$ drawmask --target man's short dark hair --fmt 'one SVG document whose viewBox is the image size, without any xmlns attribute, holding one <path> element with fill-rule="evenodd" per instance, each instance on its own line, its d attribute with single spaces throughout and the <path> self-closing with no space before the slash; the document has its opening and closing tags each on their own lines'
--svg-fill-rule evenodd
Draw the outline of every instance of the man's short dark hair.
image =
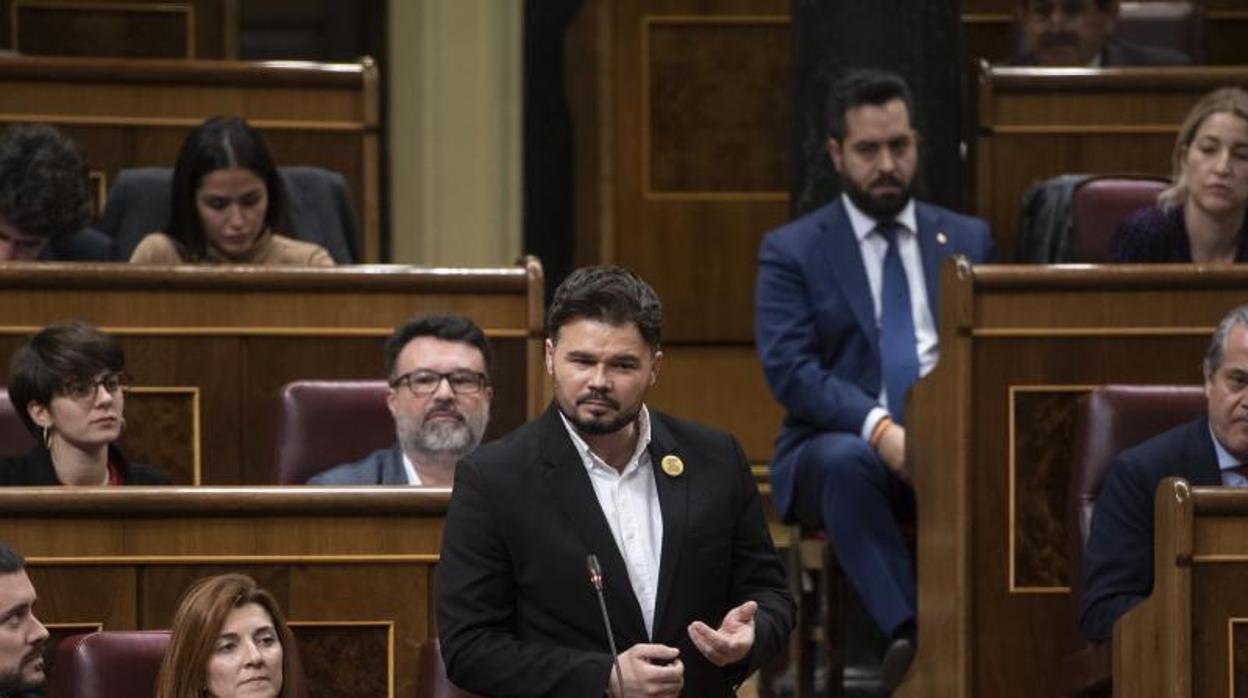
<svg viewBox="0 0 1248 698">
<path fill-rule="evenodd" d="M 25 565 L 25 561 L 23 557 L 3 542 L 0 542 L 0 574 L 9 574 L 18 572 L 24 569 Z"/>
<path fill-rule="evenodd" d="M 88 191 L 88 167 L 74 143 L 54 127 L 44 124 L 19 124 L 10 127 L 0 134 L 0 216 L 26 236 L 49 239 L 62 235 L 77 233 L 86 226 L 91 217 L 91 201 Z"/>
<path fill-rule="evenodd" d="M 913 128 L 915 121 L 914 101 L 910 90 L 903 78 L 893 72 L 875 69 L 853 69 L 836 81 L 829 91 L 825 106 L 825 117 L 829 137 L 842 143 L 845 136 L 845 116 L 849 110 L 863 106 L 881 106 L 895 99 L 899 99 L 904 103 Z"/>
<path fill-rule="evenodd" d="M 387 341 L 384 350 L 384 366 L 387 379 L 392 381 L 398 377 L 394 373 L 399 355 L 407 344 L 414 339 L 427 336 L 446 341 L 466 343 L 478 349 L 483 356 L 487 377 L 491 374 L 492 362 L 492 350 L 489 342 L 481 329 L 468 317 L 456 314 L 435 314 L 415 316 L 396 328 Z"/>
<path fill-rule="evenodd" d="M 662 330 L 662 305 L 653 288 L 636 274 L 622 267 L 613 265 L 599 265 L 580 268 L 572 272 L 556 289 L 547 317 L 547 335 L 553 341 L 557 341 L 560 327 L 577 319 L 589 319 L 615 326 L 634 324 L 652 351 L 660 349 Z"/>
</svg>

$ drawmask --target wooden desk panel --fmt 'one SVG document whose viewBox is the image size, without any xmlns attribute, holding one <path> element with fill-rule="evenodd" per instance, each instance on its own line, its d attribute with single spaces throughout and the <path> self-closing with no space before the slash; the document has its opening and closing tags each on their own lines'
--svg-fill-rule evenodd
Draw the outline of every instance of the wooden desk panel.
<svg viewBox="0 0 1248 698">
<path fill-rule="evenodd" d="M 297 379 L 374 379 L 382 374 L 382 344 L 395 325 L 417 313 L 452 312 L 467 314 L 483 328 L 495 347 L 495 392 L 489 438 L 512 430 L 545 407 L 541 351 L 543 314 L 541 266 L 534 259 L 521 267 L 473 270 L 363 267 L 310 270 L 213 267 L 140 268 L 126 265 L 0 264 L 0 356 L 8 357 L 27 336 L 53 320 L 84 319 L 119 337 L 127 356 L 127 369 L 139 389 L 156 393 L 132 394 L 131 403 L 148 405 L 174 391 L 194 392 L 196 411 L 192 413 L 187 399 L 158 407 L 200 420 L 179 433 L 198 433 L 198 445 L 170 450 L 168 432 L 134 429 L 124 441 L 133 460 L 166 466 L 178 482 L 206 484 L 272 483 L 271 458 L 276 403 L 281 385 Z M 165 462 L 172 452 L 178 461 Z"/>
<path fill-rule="evenodd" d="M 937 368 L 914 388 L 908 426 L 918 500 L 919 655 L 901 696 L 1055 696 L 1063 642 L 1073 630 L 1074 616 L 1065 576 L 1063 496 L 1067 490 L 1068 462 L 1061 459 L 1061 442 L 1041 459 L 1019 457 L 1024 444 L 1012 415 L 1020 397 L 1050 394 L 1070 397 L 1091 386 L 1109 383 L 1189 384 L 1200 380 L 1199 363 L 1212 330 L 1227 310 L 1248 300 L 1248 270 L 1180 265 L 1103 268 L 960 266 L 951 263 L 943 270 L 940 330 L 943 354 Z"/>
<path fill-rule="evenodd" d="M 169 628 L 179 597 L 196 579 L 229 571 L 248 573 L 274 594 L 294 628 L 309 677 L 315 677 L 319 696 L 414 695 L 419 673 L 419 646 L 434 635 L 432 577 L 440 546 L 448 489 L 370 488 L 162 488 L 88 489 L 40 488 L 0 491 L 0 525 L 5 541 L 23 554 L 40 597 L 39 616 L 47 624 L 101 625 L 105 630 Z M 339 658 L 349 655 L 355 659 L 345 665 Z"/>
<path fill-rule="evenodd" d="M 278 164 L 319 166 L 338 171 L 346 178 L 360 223 L 362 262 L 380 262 L 381 238 L 381 162 L 378 150 L 380 124 L 378 74 L 375 64 L 368 57 L 355 64 L 273 63 L 257 62 L 18 57 L 0 61 L 0 89 L 6 96 L 6 107 L 0 108 L 0 123 L 43 122 L 55 124 L 78 141 L 92 170 L 101 173 L 107 186 L 121 168 L 148 166 L 172 167 L 179 147 L 189 130 L 213 114 L 242 115 L 267 138 Z"/>
<path fill-rule="evenodd" d="M 1200 96 L 1220 86 L 1248 83 L 1248 67 L 1205 67 L 1105 69 L 1056 69 L 991 67 L 984 64 L 980 69 L 976 187 L 976 212 L 990 222 L 1001 261 L 1015 259 L 1018 216 L 1023 195 L 1032 184 L 1062 173 L 1138 173 L 1168 176 L 1174 140 L 1183 117 Z"/>
</svg>

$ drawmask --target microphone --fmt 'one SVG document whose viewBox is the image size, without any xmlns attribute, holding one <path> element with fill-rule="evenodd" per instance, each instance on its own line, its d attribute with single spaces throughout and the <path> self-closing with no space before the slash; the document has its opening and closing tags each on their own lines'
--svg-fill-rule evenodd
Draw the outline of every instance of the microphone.
<svg viewBox="0 0 1248 698">
<path fill-rule="evenodd" d="M 595 590 L 600 608 L 608 643 L 612 656 L 619 684 L 621 697 L 624 693 L 623 676 L 619 661 L 619 654 L 615 643 L 611 624 L 605 602 L 603 590 L 603 574 L 598 560 L 595 554 L 589 554 L 587 558 L 587 564 L 590 581 Z"/>
</svg>

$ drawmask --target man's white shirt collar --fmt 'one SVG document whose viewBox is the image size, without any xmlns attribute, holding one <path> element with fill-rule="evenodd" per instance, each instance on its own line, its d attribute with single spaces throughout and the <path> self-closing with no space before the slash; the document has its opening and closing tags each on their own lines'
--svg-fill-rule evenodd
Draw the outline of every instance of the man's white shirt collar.
<svg viewBox="0 0 1248 698">
<path fill-rule="evenodd" d="M 637 418 L 637 426 L 639 434 L 635 449 L 626 466 L 620 473 L 623 474 L 636 466 L 648 446 L 651 439 L 651 426 L 647 407 L 643 403 Z M 561 410 L 558 413 L 583 463 L 587 470 L 592 470 L 595 464 L 614 470 L 593 452 Z"/>
<path fill-rule="evenodd" d="M 856 206 L 846 194 L 842 193 L 841 197 L 856 238 L 861 242 L 879 226 L 879 221 L 869 216 Z M 914 199 L 912 197 L 894 219 L 896 222 L 912 233 L 917 233 L 917 219 Z"/>
</svg>

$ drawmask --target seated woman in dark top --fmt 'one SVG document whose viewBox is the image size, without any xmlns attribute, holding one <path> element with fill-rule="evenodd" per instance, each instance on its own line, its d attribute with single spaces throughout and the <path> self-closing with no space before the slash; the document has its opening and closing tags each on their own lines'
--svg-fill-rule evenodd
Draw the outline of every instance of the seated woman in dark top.
<svg viewBox="0 0 1248 698">
<path fill-rule="evenodd" d="M 73 142 L 51 126 L 40 124 L 20 124 L 9 127 L 0 136 L 0 261 L 111 261 L 113 241 L 101 232 L 87 227 L 91 217 L 91 203 L 88 186 L 88 167 Z"/>
<path fill-rule="evenodd" d="M 35 335 L 12 358 L 8 391 L 11 403 L 39 443 L 23 456 L 0 460 L 0 485 L 92 485 L 165 484 L 165 476 L 148 468 L 128 463 L 114 444 L 124 431 L 123 352 L 116 340 L 81 322 L 51 324 Z"/>
<path fill-rule="evenodd" d="M 285 194 L 282 181 L 264 140 L 241 117 L 213 117 L 191 131 L 182 145 L 172 174 L 170 218 L 165 231 L 148 234 L 141 240 L 129 259 L 131 263 L 161 265 L 188 263 L 323 266 L 334 265 L 329 253 L 318 245 L 281 235 L 279 231 L 285 220 Z"/>
<path fill-rule="evenodd" d="M 1248 128 L 1248 91 L 1230 87 L 1216 90 L 1202 98 L 1190 111 L 1180 130 L 1173 155 L 1174 184 L 1159 195 L 1157 205 L 1138 210 L 1119 227 L 1111 241 L 1110 257 L 1112 262 L 1176 262 L 1217 263 L 1248 262 Z"/>
</svg>

